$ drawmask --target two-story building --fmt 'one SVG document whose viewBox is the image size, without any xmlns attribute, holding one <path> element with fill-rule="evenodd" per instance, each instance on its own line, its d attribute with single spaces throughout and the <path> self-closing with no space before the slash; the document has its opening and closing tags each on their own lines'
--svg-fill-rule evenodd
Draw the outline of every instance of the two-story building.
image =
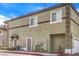
<svg viewBox="0 0 79 59">
<path fill-rule="evenodd" d="M 4 22 L 6 23 L 8 28 L 7 32 L 8 36 L 7 35 L 8 39 L 8 47 L 10 48 L 14 47 L 19 46 L 22 48 L 26 49 L 26 51 L 33 51 L 40 52 L 55 53 L 61 51 L 65 52 L 66 53 L 74 53 L 79 52 L 79 15 L 78 13 L 72 4 L 66 4 L 62 3 L 64 4 L 59 4 L 55 6 L 47 8 L 31 13 L 28 14 L 20 17 L 18 17 Z"/>
</svg>

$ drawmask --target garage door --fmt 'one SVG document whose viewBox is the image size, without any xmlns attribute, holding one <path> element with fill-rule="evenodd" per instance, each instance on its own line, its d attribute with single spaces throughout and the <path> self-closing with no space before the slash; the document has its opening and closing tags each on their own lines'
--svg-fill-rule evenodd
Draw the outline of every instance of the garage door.
<svg viewBox="0 0 79 59">
<path fill-rule="evenodd" d="M 55 34 L 57 35 L 52 35 L 51 38 L 51 46 L 52 48 L 51 49 L 53 53 L 59 52 L 59 47 L 61 47 L 61 51 L 64 51 L 64 42 L 65 36 L 62 34 Z"/>
<path fill-rule="evenodd" d="M 75 53 L 79 52 L 79 40 L 78 39 L 74 39 L 73 42 L 73 53 Z"/>
</svg>

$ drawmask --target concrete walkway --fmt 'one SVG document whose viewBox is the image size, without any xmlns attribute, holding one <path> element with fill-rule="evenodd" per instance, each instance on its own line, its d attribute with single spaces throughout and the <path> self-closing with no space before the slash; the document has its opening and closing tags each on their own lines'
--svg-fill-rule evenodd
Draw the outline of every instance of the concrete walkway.
<svg viewBox="0 0 79 59">
<path fill-rule="evenodd" d="M 29 55 L 42 56 L 58 56 L 58 54 L 54 54 L 42 53 L 36 52 L 32 52 L 20 51 L 12 51 L 4 50 L 0 50 L 0 52 L 4 53 L 8 53 L 21 54 Z"/>
<path fill-rule="evenodd" d="M 34 56 L 32 55 L 20 54 L 8 53 L 6 53 L 0 52 L 0 56 Z"/>
</svg>

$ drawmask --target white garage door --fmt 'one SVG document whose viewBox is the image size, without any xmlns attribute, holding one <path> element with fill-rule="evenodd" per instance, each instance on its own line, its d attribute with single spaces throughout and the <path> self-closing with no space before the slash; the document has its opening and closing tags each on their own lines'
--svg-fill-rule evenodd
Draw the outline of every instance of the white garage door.
<svg viewBox="0 0 79 59">
<path fill-rule="evenodd" d="M 73 42 L 73 46 L 74 44 L 73 49 L 73 53 L 78 53 L 79 51 L 79 40 L 78 39 L 74 39 Z"/>
</svg>

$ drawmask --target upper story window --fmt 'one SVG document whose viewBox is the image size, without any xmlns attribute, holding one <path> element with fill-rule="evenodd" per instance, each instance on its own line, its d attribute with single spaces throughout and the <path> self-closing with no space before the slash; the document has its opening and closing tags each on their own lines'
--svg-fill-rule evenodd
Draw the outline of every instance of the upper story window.
<svg viewBox="0 0 79 59">
<path fill-rule="evenodd" d="M 3 32 L 1 31 L 0 31 L 1 34 Z"/>
<path fill-rule="evenodd" d="M 8 28 L 8 24 L 4 24 L 4 27 L 7 28 Z"/>
<path fill-rule="evenodd" d="M 55 12 L 51 14 L 52 18 L 52 22 L 56 21 L 56 13 Z"/>
<path fill-rule="evenodd" d="M 32 17 L 30 17 L 29 21 L 29 25 L 30 27 L 34 27 L 38 25 L 38 17 L 36 16 Z"/>
<path fill-rule="evenodd" d="M 62 20 L 62 10 L 56 10 L 58 11 L 51 12 L 50 15 L 50 24 L 53 23 L 61 22 Z"/>
<path fill-rule="evenodd" d="M 3 33 L 0 29 L 0 35 L 3 35 Z"/>
</svg>

